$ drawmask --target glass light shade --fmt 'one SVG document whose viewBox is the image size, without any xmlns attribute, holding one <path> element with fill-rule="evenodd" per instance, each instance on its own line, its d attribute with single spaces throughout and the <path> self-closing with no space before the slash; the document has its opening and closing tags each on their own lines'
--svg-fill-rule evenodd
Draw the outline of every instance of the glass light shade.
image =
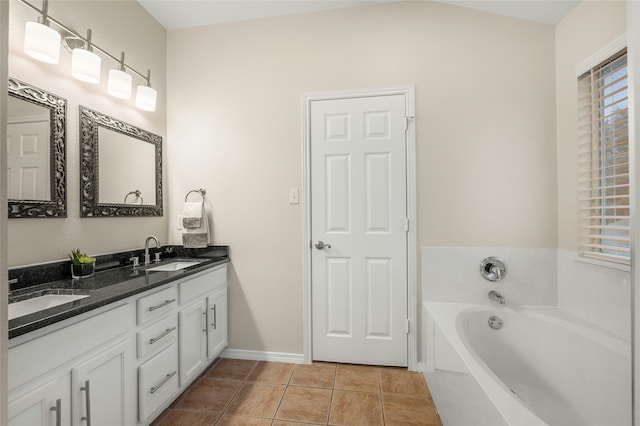
<svg viewBox="0 0 640 426">
<path fill-rule="evenodd" d="M 24 52 L 28 55 L 40 61 L 51 64 L 57 64 L 59 60 L 61 37 L 59 33 L 52 28 L 36 22 L 27 22 L 25 27 L 24 46 Z"/>
<path fill-rule="evenodd" d="M 156 103 L 157 93 L 153 88 L 146 86 L 138 86 L 136 94 L 136 106 L 141 109 L 148 111 L 155 111 L 156 107 Z"/>
<path fill-rule="evenodd" d="M 94 84 L 99 83 L 101 70 L 101 58 L 94 53 L 84 49 L 78 48 L 72 50 L 72 75 L 76 78 L 82 81 Z"/>
<path fill-rule="evenodd" d="M 132 87 L 132 76 L 126 72 L 114 69 L 109 71 L 108 78 L 108 85 L 107 90 L 109 94 L 117 98 L 124 99 L 128 99 L 131 97 Z"/>
</svg>

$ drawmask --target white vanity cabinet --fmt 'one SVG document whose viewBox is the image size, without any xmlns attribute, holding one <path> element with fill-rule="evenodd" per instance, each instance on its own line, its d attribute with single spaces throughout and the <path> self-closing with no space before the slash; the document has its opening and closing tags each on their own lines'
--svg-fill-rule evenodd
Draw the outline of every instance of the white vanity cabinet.
<svg viewBox="0 0 640 426">
<path fill-rule="evenodd" d="M 206 306 L 206 301 L 203 297 L 203 299 L 191 304 L 186 307 L 181 309 L 179 313 L 179 338 L 180 360 L 180 385 L 184 386 L 190 382 L 205 366 L 207 359 L 207 329 Z"/>
<path fill-rule="evenodd" d="M 9 426 L 124 426 L 149 425 L 210 363 L 226 346 L 227 286 L 226 263 L 195 274 L 75 317 L 57 325 L 52 332 L 39 331 L 20 336 L 9 350 L 9 395 L 8 408 Z"/>
<path fill-rule="evenodd" d="M 190 383 L 226 346 L 226 296 L 227 292 L 226 265 L 223 265 L 204 274 L 196 276 L 179 284 L 179 297 L 180 301 L 179 322 L 180 378 L 180 385 L 184 386 Z"/>
<path fill-rule="evenodd" d="M 135 393 L 135 384 L 130 369 L 134 345 L 132 340 L 127 335 L 134 312 L 130 305 L 125 304 L 10 349 L 9 354 L 9 426 L 61 426 L 84 424 L 114 426 L 130 424 L 135 408 L 129 402 Z"/>
<path fill-rule="evenodd" d="M 209 361 L 213 360 L 227 347 L 227 289 L 225 285 L 224 287 L 218 289 L 207 296 L 207 317 L 208 323 L 207 346 L 207 357 Z"/>
<path fill-rule="evenodd" d="M 127 404 L 132 404 L 127 398 L 133 397 L 132 388 L 127 389 L 126 364 L 126 358 L 131 347 L 131 340 L 125 340 L 101 351 L 96 355 L 88 359 L 72 369 L 72 401 L 78 402 L 72 407 L 73 413 L 74 425 L 90 424 L 92 426 L 114 426 L 127 424 Z"/>
<path fill-rule="evenodd" d="M 15 399 L 9 403 L 8 412 L 10 426 L 71 426 L 71 404 L 70 397 L 71 393 L 70 386 L 71 382 L 70 373 L 60 377 L 54 378 L 27 392 L 20 397 Z"/>
</svg>

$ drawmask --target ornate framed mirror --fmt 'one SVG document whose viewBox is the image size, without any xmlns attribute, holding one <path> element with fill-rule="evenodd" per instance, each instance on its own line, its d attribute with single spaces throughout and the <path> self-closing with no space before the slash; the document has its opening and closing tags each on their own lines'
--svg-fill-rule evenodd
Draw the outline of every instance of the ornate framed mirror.
<svg viewBox="0 0 640 426">
<path fill-rule="evenodd" d="M 162 185 L 162 137 L 122 121 L 80 105 L 80 217 L 149 216 L 163 216 Z"/>
<path fill-rule="evenodd" d="M 66 165 L 66 100 L 46 91 L 16 79 L 9 77 L 8 82 L 7 120 L 8 218 L 67 218 Z"/>
</svg>

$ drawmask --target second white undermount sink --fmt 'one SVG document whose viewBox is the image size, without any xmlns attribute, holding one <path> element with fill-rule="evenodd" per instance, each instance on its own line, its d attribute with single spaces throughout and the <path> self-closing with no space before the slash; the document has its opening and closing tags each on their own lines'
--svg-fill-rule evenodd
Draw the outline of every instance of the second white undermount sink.
<svg viewBox="0 0 640 426">
<path fill-rule="evenodd" d="M 145 270 L 151 272 L 170 271 L 177 271 L 183 269 L 203 263 L 200 261 L 175 261 L 177 262 L 172 262 L 164 265 L 158 266 L 151 268 Z"/>
<path fill-rule="evenodd" d="M 63 304 L 88 297 L 88 295 L 56 294 L 46 294 L 44 295 L 17 302 L 11 303 L 8 306 L 8 318 L 9 320 Z"/>
</svg>

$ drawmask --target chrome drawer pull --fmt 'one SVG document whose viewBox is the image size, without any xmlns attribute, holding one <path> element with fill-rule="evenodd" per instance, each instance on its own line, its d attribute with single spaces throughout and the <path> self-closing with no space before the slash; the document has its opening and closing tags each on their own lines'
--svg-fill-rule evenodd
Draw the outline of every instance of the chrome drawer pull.
<svg viewBox="0 0 640 426">
<path fill-rule="evenodd" d="M 61 426 L 61 399 L 57 399 L 56 402 L 56 406 L 50 408 L 50 411 L 55 411 L 56 413 L 56 426 Z"/>
<path fill-rule="evenodd" d="M 177 374 L 177 371 L 172 372 L 174 373 L 167 374 L 163 381 L 156 386 L 155 386 L 150 389 L 150 393 L 152 394 L 156 392 L 163 386 L 174 376 Z"/>
<path fill-rule="evenodd" d="M 86 426 L 91 426 L 90 401 L 90 382 L 91 381 L 87 380 L 85 382 L 85 386 L 80 388 L 81 391 L 85 391 L 86 393 L 86 416 L 81 417 L 80 421 L 86 421 Z"/>
<path fill-rule="evenodd" d="M 175 326 L 169 329 L 166 329 L 163 333 L 156 337 L 149 340 L 149 344 L 154 344 L 175 330 L 176 330 L 176 327 Z"/>
<path fill-rule="evenodd" d="M 206 334 L 207 332 L 207 318 L 206 309 L 202 314 L 202 318 L 203 324 L 202 322 L 203 330 L 202 328 L 203 334 Z"/>
<path fill-rule="evenodd" d="M 168 299 L 170 300 L 165 300 L 164 302 L 160 304 L 155 306 L 149 307 L 148 311 L 153 311 L 158 309 L 162 307 L 172 303 L 176 301 L 176 299 Z"/>
<path fill-rule="evenodd" d="M 213 311 L 213 323 L 212 325 L 214 330 L 218 329 L 217 328 L 217 315 L 216 304 L 214 304 L 212 309 Z"/>
</svg>

